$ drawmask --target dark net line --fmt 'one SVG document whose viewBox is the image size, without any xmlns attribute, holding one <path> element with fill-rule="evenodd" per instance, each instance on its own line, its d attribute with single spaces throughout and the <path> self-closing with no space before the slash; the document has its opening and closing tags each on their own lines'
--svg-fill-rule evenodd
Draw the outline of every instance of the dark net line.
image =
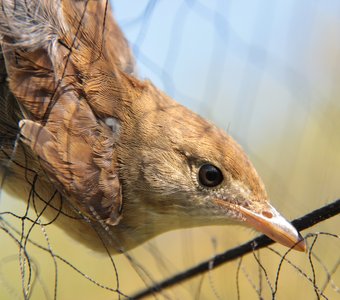
<svg viewBox="0 0 340 300">
<path fill-rule="evenodd" d="M 213 259 L 208 260 L 207 269 L 197 272 L 197 275 L 200 275 L 206 272 L 210 271 L 218 266 L 227 262 L 228 252 L 241 248 L 242 246 L 226 251 L 223 254 L 215 255 Z M 254 258 L 259 266 L 259 273 L 258 273 L 260 282 L 258 288 L 255 282 L 252 283 L 252 287 L 258 295 L 260 299 L 263 299 L 262 292 L 263 287 L 261 281 L 264 281 L 268 279 L 266 274 L 265 267 L 261 265 L 261 261 L 259 257 L 254 254 Z M 244 253 L 239 252 L 237 257 L 233 258 L 235 259 L 244 255 L 256 249 L 260 249 L 273 242 L 267 238 L 260 237 L 249 242 L 251 247 L 250 247 L 248 252 Z M 324 214 L 320 220 L 320 216 L 317 212 L 312 216 L 304 220 L 303 225 L 307 228 L 315 224 L 323 221 L 333 216 L 330 212 L 326 218 Z M 165 280 L 159 284 L 155 284 L 147 290 L 151 290 L 150 295 L 156 291 L 159 292 L 165 288 L 161 284 L 167 280 Z M 110 290 L 112 289 L 107 287 L 101 286 L 100 282 L 93 281 L 89 276 L 84 273 L 80 274 L 101 288 L 105 288 Z M 196 292 L 196 298 L 200 298 L 203 281 L 204 277 L 202 275 L 199 287 Z M 274 298 L 277 290 L 277 286 L 279 274 L 278 271 L 276 280 L 275 285 L 270 286 L 276 288 L 273 290 L 271 289 L 272 294 L 274 294 Z M 120 292 L 117 286 L 117 289 L 111 291 L 115 292 L 124 297 L 130 298 L 130 297 Z M 184 277 L 183 278 L 167 286 L 170 286 L 178 284 L 184 280 L 189 279 Z M 64 262 L 66 263 L 77 272 L 80 273 L 81 271 L 77 268 L 73 266 L 65 260 Z M 211 274 L 209 273 L 209 283 L 211 288 L 213 288 L 213 280 Z M 314 281 L 314 288 L 316 291 L 316 293 L 322 294 L 323 288 L 317 289 Z M 137 269 L 142 269 L 137 261 L 133 261 L 131 264 L 136 266 Z M 55 253 L 51 253 L 53 258 L 64 260 L 61 256 L 56 255 Z M 281 267 L 283 261 L 287 262 L 287 259 L 285 255 L 284 256 L 280 255 L 282 257 L 280 267 Z M 339 212 L 339 200 L 333 203 Z M 198 1 L 187 1 L 187 3 L 190 3 L 195 9 L 195 5 L 192 5 L 192 3 L 201 3 Z M 163 77 L 165 78 L 170 77 L 165 75 L 165 71 L 163 69 Z M 218 290 L 215 296 L 222 297 Z M 322 210 L 327 206 L 321 208 L 321 215 L 326 213 Z M 238 298 L 241 299 L 241 293 L 242 292 L 238 291 Z M 314 278 L 310 278 L 306 275 L 312 284 L 313 284 L 313 279 Z M 135 295 L 131 297 L 133 298 L 143 297 L 141 296 Z M 157 1 L 150 1 L 149 4 L 155 4 Z M 150 14 L 145 14 L 144 17 L 148 18 Z M 242 267 L 242 272 L 244 273 L 247 271 Z M 293 268 L 297 268 L 297 265 L 292 264 Z M 294 223 L 297 228 L 301 230 L 298 225 Z M 336 267 L 334 267 L 335 272 L 339 262 L 338 262 Z M 57 209 L 58 212 L 61 213 L 61 209 Z M 24 238 L 28 241 L 28 235 Z M 299 273 L 303 272 L 300 268 Z M 310 214 L 300 218 L 302 219 Z M 264 278 L 261 277 L 264 272 Z M 332 274 L 333 270 L 328 273 Z M 250 275 L 248 281 L 251 280 Z M 143 276 L 148 277 L 148 274 Z M 176 92 L 178 95 L 179 93 L 177 90 Z M 41 226 L 43 224 L 36 224 Z M 26 220 L 29 221 L 27 216 Z M 300 221 L 299 219 L 294 222 Z M 191 277 L 195 276 L 196 275 L 191 275 Z M 146 281 L 143 282 L 147 285 Z M 23 251 L 26 251 L 25 247 Z M 332 278 L 329 276 L 329 280 Z M 54 292 L 56 293 L 56 287 Z M 48 251 L 47 247 L 45 250 Z M 171 82 L 169 85 L 171 86 Z M 54 296 L 56 299 L 56 295 Z M 314 280 L 315 281 L 315 275 Z"/>
<path fill-rule="evenodd" d="M 61 207 L 59 209 L 54 207 L 50 203 L 56 194 L 55 192 L 48 202 L 39 196 L 35 189 L 35 184 L 38 178 L 38 176 L 35 171 L 29 169 L 27 165 L 27 159 L 25 159 L 25 166 L 21 166 L 15 161 L 14 157 L 16 153 L 15 148 L 9 157 L 0 144 L 2 152 L 8 157 L 8 163 L 17 164 L 26 171 L 32 171 L 35 175 L 32 183 L 25 175 L 26 182 L 31 186 L 26 208 L 23 216 L 10 212 L 0 212 L 0 229 L 4 231 L 12 240 L 18 244 L 19 248 L 20 276 L 21 274 L 22 291 L 24 299 L 30 299 L 34 287 L 34 283 L 32 277 L 33 275 L 31 258 L 26 248 L 28 242 L 49 253 L 53 259 L 54 267 L 54 286 L 53 299 L 57 299 L 58 281 L 58 275 L 57 258 L 94 284 L 104 289 L 117 293 L 119 300 L 121 295 L 126 296 L 119 289 L 119 282 L 118 273 L 114 262 L 104 242 L 98 234 L 101 241 L 113 266 L 116 279 L 117 288 L 110 288 L 96 281 L 80 270 L 65 259 L 53 252 L 49 239 L 44 227 L 51 224 L 56 220 L 60 214 L 63 214 Z M 76 33 L 68 53 L 66 57 L 66 61 L 62 71 L 61 79 L 57 81 L 56 87 L 52 95 L 43 119 L 43 124 L 46 123 L 52 109 L 58 100 L 57 93 L 59 87 L 62 81 L 66 76 L 66 71 L 69 60 L 80 31 L 87 8 L 89 0 L 85 0 L 84 8 L 77 26 Z M 39 225 L 43 233 L 43 235 L 48 247 L 45 247 L 31 240 L 30 235 L 36 225 Z M 58 212 L 54 219 L 45 224 L 42 224 L 40 218 L 48 207 L 51 207 Z M 6 215 L 9 215 L 20 220 L 21 224 L 21 231 L 14 228 L 1 217 Z M 143 268 L 138 265 L 134 258 L 127 254 L 125 254 L 134 268 L 136 272 L 144 272 L 152 283 L 152 279 Z M 38 213 L 35 203 L 35 196 L 45 203 L 44 208 Z M 104 32 L 108 4 L 108 0 L 106 0 L 102 28 L 102 35 Z M 32 220 L 28 215 L 31 204 L 32 199 L 36 218 Z M 0 191 L 2 190 L 7 175 L 5 171 L 2 179 Z M 26 222 L 31 223 L 27 233 L 25 232 Z M 75 209 L 75 213 L 79 213 L 79 219 L 86 218 L 82 214 Z M 20 239 L 17 239 L 14 234 L 19 235 Z M 103 41 L 100 47 L 102 50 Z M 67 216 L 73 218 L 77 217 Z M 143 274 L 140 275 L 142 279 Z"/>
<path fill-rule="evenodd" d="M 31 170 L 35 175 L 32 183 L 26 175 L 25 179 L 31 187 L 24 216 L 18 215 L 12 212 L 0 212 L 0 229 L 4 231 L 13 240 L 19 245 L 19 253 L 20 271 L 22 286 L 22 291 L 24 299 L 30 299 L 34 286 L 32 277 L 33 273 L 31 265 L 31 258 L 26 248 L 28 242 L 49 253 L 53 260 L 55 273 L 54 284 L 53 299 L 57 299 L 58 281 L 58 269 L 56 260 L 60 260 L 69 266 L 83 277 L 101 288 L 108 290 L 117 294 L 119 299 L 121 295 L 127 296 L 119 290 L 119 284 L 118 273 L 112 257 L 108 251 L 103 240 L 102 243 L 113 266 L 116 279 L 117 288 L 113 288 L 106 286 L 95 280 L 65 259 L 54 252 L 51 247 L 48 236 L 45 230 L 45 226 L 52 224 L 57 219 L 60 214 L 64 214 L 61 208 L 56 208 L 47 201 L 40 197 L 35 188 L 35 183 L 38 177 L 35 171 Z M 82 24 L 89 0 L 86 0 L 77 28 L 75 36 L 70 47 L 62 73 L 61 78 L 57 83 L 43 119 L 44 124 L 47 120 L 51 110 L 58 100 L 56 96 L 58 88 L 62 81 L 66 76 L 66 69 L 80 28 Z M 140 265 L 138 261 L 128 254 L 124 253 L 130 264 L 135 271 L 146 285 L 154 284 L 155 282 L 150 274 L 144 267 Z M 41 246 L 30 239 L 30 234 L 38 224 L 43 232 L 44 238 L 47 243 L 48 247 Z M 40 218 L 47 207 L 51 207 L 57 211 L 56 217 L 51 221 L 45 224 L 41 223 Z M 18 230 L 14 228 L 1 217 L 6 215 L 9 215 L 20 220 L 22 229 Z M 30 171 L 25 160 L 26 166 L 21 166 L 16 162 L 14 157 L 17 151 L 14 151 L 8 158 L 8 162 L 17 164 L 25 170 L 25 172 Z M 35 196 L 45 203 L 44 208 L 38 213 L 35 203 Z M 36 216 L 32 220 L 28 215 L 31 206 L 31 200 L 33 201 L 33 205 Z M 2 177 L 1 190 L 2 190 L 7 173 Z M 79 214 L 80 220 L 86 217 L 76 210 L 74 211 Z M 104 32 L 105 22 L 105 16 L 103 20 L 102 32 Z M 27 234 L 25 230 L 27 223 L 30 223 Z M 106 1 L 105 10 L 106 15 L 108 5 L 108 1 Z M 17 239 L 14 234 L 19 235 L 20 239 Z M 8 154 L 0 147 L 6 156 Z M 52 200 L 56 193 L 54 193 L 51 199 Z M 73 219 L 77 217 L 71 216 Z M 102 240 L 99 234 L 98 237 Z"/>
<path fill-rule="evenodd" d="M 124 296 L 129 297 L 123 293 L 117 288 L 106 286 L 97 281 L 82 271 L 68 260 L 56 253 L 52 253 L 50 249 L 40 244 L 29 238 L 27 238 L 28 242 L 38 248 L 46 252 L 50 252 L 54 259 L 56 259 L 60 261 L 69 267 L 81 276 L 93 284 L 101 288 L 118 294 Z M 15 228 L 8 222 L 3 219 L 0 219 L 0 229 L 10 236 L 13 241 L 17 243 L 19 247 L 22 247 L 19 240 L 14 236 L 20 234 L 20 231 Z M 28 253 L 26 248 L 22 248 L 25 254 L 27 260 L 31 263 L 31 259 Z M 38 224 L 41 226 L 43 224 Z"/>
<path fill-rule="evenodd" d="M 264 248 L 274 243 L 276 243 L 264 235 L 262 235 L 246 243 L 234 248 L 228 250 L 215 256 L 211 259 L 205 261 L 191 268 L 177 274 L 171 277 L 132 296 L 133 299 L 139 299 L 161 291 L 166 288 L 173 286 L 191 278 L 209 271 L 212 269 L 231 261 L 239 258 L 256 250 Z M 311 227 L 318 223 L 322 222 L 339 214 L 340 212 L 340 199 L 339 199 L 331 203 L 313 211 L 293 221 L 292 224 L 300 231 Z"/>
</svg>

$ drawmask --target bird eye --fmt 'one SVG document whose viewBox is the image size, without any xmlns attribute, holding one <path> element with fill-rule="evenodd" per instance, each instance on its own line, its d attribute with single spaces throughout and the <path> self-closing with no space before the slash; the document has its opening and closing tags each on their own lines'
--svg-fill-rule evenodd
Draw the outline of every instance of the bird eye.
<svg viewBox="0 0 340 300">
<path fill-rule="evenodd" d="M 223 180 L 223 176 L 221 171 L 216 167 L 210 164 L 205 164 L 200 167 L 199 172 L 199 180 L 202 185 L 208 187 L 214 187 L 220 184 Z"/>
</svg>

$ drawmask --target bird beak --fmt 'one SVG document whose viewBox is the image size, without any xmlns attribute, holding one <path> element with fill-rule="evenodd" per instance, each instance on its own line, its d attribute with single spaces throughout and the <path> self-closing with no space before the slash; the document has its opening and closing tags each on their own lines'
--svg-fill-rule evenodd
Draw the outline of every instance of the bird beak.
<svg viewBox="0 0 340 300">
<path fill-rule="evenodd" d="M 249 226 L 263 233 L 269 237 L 273 240 L 283 245 L 296 250 L 306 252 L 306 245 L 304 239 L 291 223 L 289 222 L 277 212 L 275 208 L 268 203 L 266 204 L 266 208 L 259 212 L 254 212 L 254 211 L 239 205 L 231 204 L 233 205 L 228 204 L 224 201 L 220 200 L 214 200 L 221 206 L 228 207 L 228 209 L 231 209 L 241 215 L 240 220 L 245 222 Z"/>
<path fill-rule="evenodd" d="M 276 209 L 269 204 L 267 204 L 267 207 L 259 214 L 241 206 L 237 206 L 236 209 L 244 218 L 246 224 L 265 234 L 273 240 L 281 244 L 299 251 L 306 252 L 306 245 L 304 239 L 291 223 L 289 222 L 276 211 Z"/>
</svg>

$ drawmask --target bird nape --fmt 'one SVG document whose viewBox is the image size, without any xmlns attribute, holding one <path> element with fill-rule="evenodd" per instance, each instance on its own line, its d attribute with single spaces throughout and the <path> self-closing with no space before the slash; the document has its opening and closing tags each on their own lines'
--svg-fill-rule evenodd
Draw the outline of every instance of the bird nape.
<svg viewBox="0 0 340 300">
<path fill-rule="evenodd" d="M 98 251 L 103 249 L 101 241 L 114 253 L 128 250 L 159 234 L 173 229 L 207 225 L 244 224 L 264 233 L 281 244 L 304 251 L 305 243 L 297 230 L 271 206 L 262 181 L 240 146 L 227 134 L 209 122 L 177 103 L 154 86 L 151 82 L 138 79 L 134 67 L 134 61 L 126 40 L 114 19 L 106 1 L 42 0 L 0 0 L 1 6 L 0 24 L 1 60 L 0 104 L 1 164 L 7 175 L 7 190 L 14 186 L 12 191 L 23 198 L 23 191 L 17 187 L 34 183 L 34 193 L 41 199 L 40 210 L 75 239 Z"/>
</svg>

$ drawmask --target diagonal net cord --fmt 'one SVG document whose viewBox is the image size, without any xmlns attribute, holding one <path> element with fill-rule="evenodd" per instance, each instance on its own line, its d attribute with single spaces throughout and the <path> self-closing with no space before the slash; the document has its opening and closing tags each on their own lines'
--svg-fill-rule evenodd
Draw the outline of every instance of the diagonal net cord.
<svg viewBox="0 0 340 300">
<path fill-rule="evenodd" d="M 212 260 L 210 259 L 182 272 L 178 273 L 171 277 L 135 294 L 131 299 L 140 299 L 158 292 L 164 289 L 180 283 L 193 277 L 211 270 L 212 268 Z M 254 251 L 268 246 L 274 243 L 271 239 L 263 235 L 262 235 L 248 242 L 217 255 L 213 259 L 213 269 L 225 263 L 233 260 Z M 291 222 L 298 231 L 302 231 L 334 216 L 338 215 L 340 212 L 340 199 L 313 211 Z"/>
</svg>

